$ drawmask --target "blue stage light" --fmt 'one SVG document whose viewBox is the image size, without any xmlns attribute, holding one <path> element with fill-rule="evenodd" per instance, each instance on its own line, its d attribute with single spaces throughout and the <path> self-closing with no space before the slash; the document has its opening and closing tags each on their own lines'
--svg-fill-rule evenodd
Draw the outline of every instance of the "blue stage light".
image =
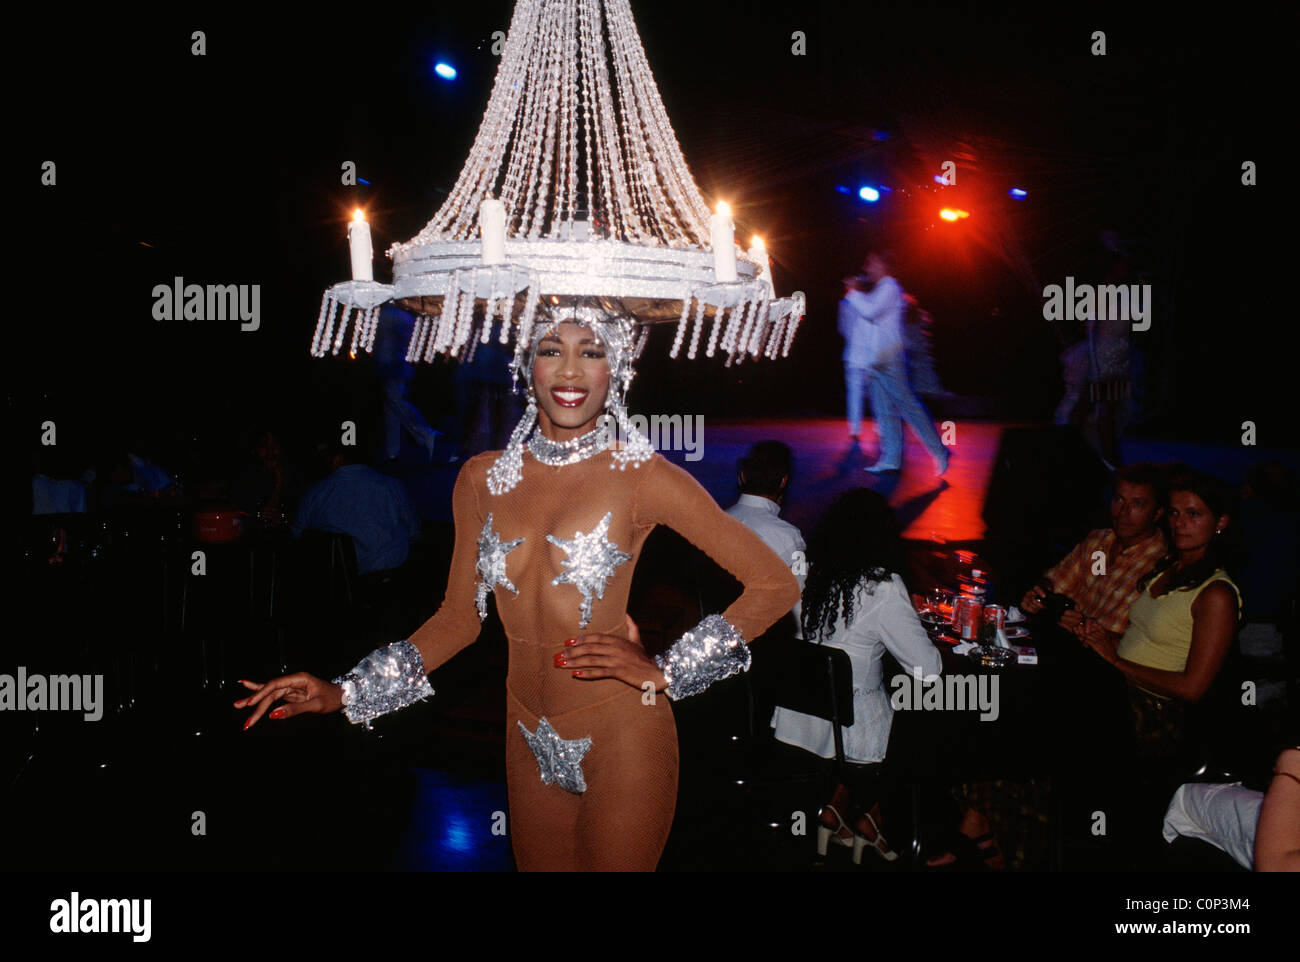
<svg viewBox="0 0 1300 962">
<path fill-rule="evenodd" d="M 444 79 L 451 80 L 455 80 L 457 76 L 457 72 L 455 68 L 450 65 L 443 62 L 440 62 L 435 65 L 434 70 L 436 74 Z"/>
<path fill-rule="evenodd" d="M 1011 188 L 1009 194 L 1013 199 L 1022 200 L 1027 197 L 1027 191 L 1020 188 Z"/>
<path fill-rule="evenodd" d="M 864 186 L 859 189 L 858 196 L 864 201 L 873 203 L 879 200 L 880 192 L 875 188 L 868 186 Z"/>
</svg>

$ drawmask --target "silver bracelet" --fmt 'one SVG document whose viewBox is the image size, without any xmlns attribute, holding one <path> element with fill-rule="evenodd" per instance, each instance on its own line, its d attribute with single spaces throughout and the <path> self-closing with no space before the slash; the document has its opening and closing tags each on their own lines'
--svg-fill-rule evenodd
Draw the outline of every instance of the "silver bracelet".
<svg viewBox="0 0 1300 962">
<path fill-rule="evenodd" d="M 404 708 L 435 694 L 426 677 L 422 656 L 417 647 L 405 639 L 374 651 L 349 672 L 333 681 L 343 688 L 343 710 L 350 722 L 372 728 L 371 722 L 381 715 Z"/>
<path fill-rule="evenodd" d="M 666 651 L 653 659 L 669 682 L 666 692 L 673 701 L 700 693 L 713 684 L 750 668 L 752 657 L 747 643 L 740 631 L 719 615 L 715 614 L 707 617 L 691 630 L 687 632 Z"/>
</svg>

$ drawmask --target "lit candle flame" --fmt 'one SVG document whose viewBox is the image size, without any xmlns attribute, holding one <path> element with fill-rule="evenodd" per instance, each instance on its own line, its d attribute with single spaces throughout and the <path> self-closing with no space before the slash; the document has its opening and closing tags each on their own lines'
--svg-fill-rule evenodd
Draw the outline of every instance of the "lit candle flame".
<svg viewBox="0 0 1300 962">
<path fill-rule="evenodd" d="M 355 221 L 360 222 L 365 220 L 364 214 L 362 208 L 356 208 L 354 212 L 353 219 Z"/>
<path fill-rule="evenodd" d="M 724 216 L 731 216 L 731 210 L 728 204 L 724 201 L 719 201 L 717 207 L 717 213 Z"/>
<path fill-rule="evenodd" d="M 752 239 L 751 246 L 760 251 L 765 251 L 765 244 L 760 236 L 755 235 Z"/>
</svg>

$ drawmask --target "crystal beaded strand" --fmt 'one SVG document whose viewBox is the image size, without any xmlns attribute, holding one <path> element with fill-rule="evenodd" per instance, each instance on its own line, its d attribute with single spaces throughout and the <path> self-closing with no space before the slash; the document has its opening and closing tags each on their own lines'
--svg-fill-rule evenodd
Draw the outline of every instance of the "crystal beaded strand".
<svg viewBox="0 0 1300 962">
<path fill-rule="evenodd" d="M 475 303 L 473 292 L 468 296 L 461 299 L 459 321 L 451 351 L 452 356 L 456 355 L 469 338 L 474 315 Z M 475 270 L 472 274 L 476 282 L 479 271 Z M 495 271 L 495 267 L 490 269 Z"/>
<path fill-rule="evenodd" d="M 688 359 L 693 360 L 695 359 L 704 321 L 704 316 L 705 305 L 703 299 L 697 299 L 693 333 L 688 355 Z"/>
<path fill-rule="evenodd" d="M 380 309 L 377 305 L 371 309 L 368 315 L 367 322 L 363 335 L 362 347 L 368 353 L 373 353 L 373 348 L 375 339 Z"/>
<path fill-rule="evenodd" d="M 313 337 L 311 351 L 311 356 L 320 356 L 319 346 L 326 315 L 327 307 L 330 301 L 330 295 L 327 293 L 322 296 L 322 301 L 321 308 Z"/>
<path fill-rule="evenodd" d="M 731 351 L 742 356 L 747 352 L 750 334 L 753 326 L 757 304 L 753 298 L 746 302 L 742 302 L 744 309 L 744 322 L 740 329 L 739 337 L 732 343 Z"/>
<path fill-rule="evenodd" d="M 759 355 L 762 344 L 762 337 L 769 324 L 769 299 L 765 297 L 760 297 L 756 314 L 754 332 L 750 344 L 750 356 L 756 359 Z"/>
<path fill-rule="evenodd" d="M 688 291 L 682 298 L 683 303 L 682 312 L 676 330 L 673 344 L 669 356 L 675 360 L 678 356 L 688 324 L 692 297 Z"/>
<path fill-rule="evenodd" d="M 337 355 L 341 348 L 348 322 L 352 309 L 349 305 L 343 304 L 341 308 L 340 320 L 336 330 L 336 335 L 332 350 L 332 354 Z"/>
<path fill-rule="evenodd" d="M 324 356 L 329 350 L 331 342 L 335 315 L 342 307 L 340 303 L 332 297 L 326 316 L 325 326 L 319 356 Z"/>
<path fill-rule="evenodd" d="M 419 359 L 419 345 L 425 323 L 425 317 L 421 315 L 416 318 L 412 329 L 412 333 L 408 343 L 404 360 L 408 363 L 413 363 Z"/>
<path fill-rule="evenodd" d="M 357 347 L 368 310 L 358 310 L 356 314 L 349 345 L 349 355 L 354 358 L 356 357 Z"/>
<path fill-rule="evenodd" d="M 794 336 L 802 316 L 804 304 L 801 298 L 796 298 L 791 310 L 789 318 L 787 322 L 787 329 L 786 338 L 782 355 L 784 357 L 788 356 Z"/>
<path fill-rule="evenodd" d="M 441 332 L 447 308 L 446 300 L 444 299 L 443 311 L 439 314 L 430 316 L 429 331 L 423 347 L 423 356 L 426 363 L 431 363 L 438 352 L 437 346 L 441 336 Z"/>
<path fill-rule="evenodd" d="M 717 307 L 715 312 L 714 321 L 711 331 L 708 345 L 706 351 L 706 356 L 710 358 L 714 356 L 722 319 L 726 309 L 722 307 Z M 733 311 L 733 321 L 734 319 L 734 309 Z"/>
</svg>

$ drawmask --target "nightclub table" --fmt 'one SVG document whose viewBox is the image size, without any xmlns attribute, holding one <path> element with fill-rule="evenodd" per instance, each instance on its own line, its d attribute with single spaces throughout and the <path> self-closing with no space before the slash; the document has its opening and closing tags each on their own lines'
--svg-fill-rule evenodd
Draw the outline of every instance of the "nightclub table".
<svg viewBox="0 0 1300 962">
<path fill-rule="evenodd" d="M 944 708 L 925 708 L 925 702 L 895 711 L 888 755 L 892 767 L 900 774 L 921 777 L 941 776 L 953 780 L 1034 776 L 1048 773 L 1056 764 L 1053 746 L 1060 733 L 1062 701 L 1056 696 L 1056 674 L 1051 667 L 1056 652 L 1038 650 L 1038 664 L 1011 664 L 1004 668 L 983 667 L 965 654 L 956 654 L 953 647 L 939 643 L 943 667 L 939 682 L 944 690 L 937 703 Z M 946 702 L 950 676 L 973 680 L 976 703 L 959 710 Z M 991 698 L 990 718 L 984 719 L 978 700 L 982 688 Z M 909 677 L 912 701 L 928 688 Z M 887 689 L 892 699 L 906 694 L 893 683 Z M 973 688 L 968 682 L 963 686 L 968 695 Z"/>
</svg>

